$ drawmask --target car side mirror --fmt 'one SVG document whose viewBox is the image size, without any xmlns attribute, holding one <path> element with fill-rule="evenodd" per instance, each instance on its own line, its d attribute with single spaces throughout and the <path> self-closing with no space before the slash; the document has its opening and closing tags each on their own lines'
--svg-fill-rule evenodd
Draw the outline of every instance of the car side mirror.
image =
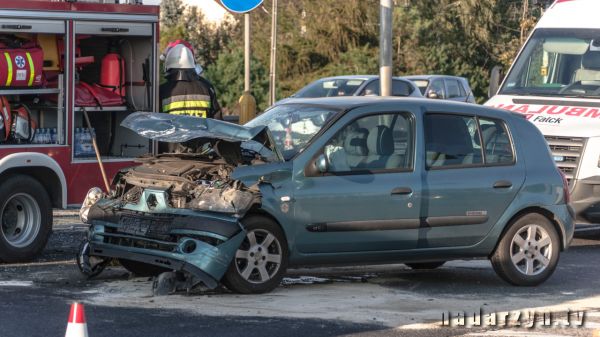
<svg viewBox="0 0 600 337">
<path fill-rule="evenodd" d="M 315 165 L 317 169 L 320 173 L 326 173 L 328 170 L 328 163 L 327 159 L 324 154 L 322 154 L 318 156 L 316 160 Z"/>
<path fill-rule="evenodd" d="M 427 94 L 427 98 L 433 99 L 437 99 L 441 98 L 441 93 L 438 92 L 432 89 L 430 90 L 429 90 Z"/>
</svg>

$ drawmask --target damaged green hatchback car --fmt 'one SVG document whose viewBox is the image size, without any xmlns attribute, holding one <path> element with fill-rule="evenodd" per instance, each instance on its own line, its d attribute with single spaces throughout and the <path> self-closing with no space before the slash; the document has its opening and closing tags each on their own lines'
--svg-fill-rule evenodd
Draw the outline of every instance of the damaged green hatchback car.
<svg viewBox="0 0 600 337">
<path fill-rule="evenodd" d="M 567 248 L 573 236 L 572 210 L 568 205 L 568 185 L 555 166 L 542 134 L 524 118 L 508 112 L 475 105 L 414 99 L 365 97 L 355 98 L 295 99 L 274 107 L 244 126 L 209 119 L 138 112 L 127 117 L 122 125 L 153 140 L 180 144 L 177 152 L 139 158 L 140 165 L 121 172 L 114 179 L 112 191 L 107 196 L 96 188 L 89 191 L 81 210 L 82 220 L 90 225 L 87 239 L 82 245 L 77 263 L 86 275 L 98 274 L 109 259 L 117 258 L 125 268 L 139 275 L 156 275 L 166 271 L 177 271 L 189 288 L 201 282 L 211 289 L 221 283 L 239 293 L 263 293 L 278 286 L 288 266 L 335 264 L 405 263 L 413 268 L 435 268 L 452 259 L 489 258 L 498 275 L 514 285 L 536 285 L 547 279 L 556 267 L 560 251 Z"/>
</svg>

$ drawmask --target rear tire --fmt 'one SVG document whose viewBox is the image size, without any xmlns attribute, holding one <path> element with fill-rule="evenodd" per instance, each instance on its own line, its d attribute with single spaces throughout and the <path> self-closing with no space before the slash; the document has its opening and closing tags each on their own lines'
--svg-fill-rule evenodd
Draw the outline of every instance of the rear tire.
<svg viewBox="0 0 600 337">
<path fill-rule="evenodd" d="M 119 259 L 120 264 L 127 270 L 133 274 L 137 276 L 146 277 L 156 276 L 160 274 L 165 272 L 169 272 L 170 270 L 157 266 L 140 262 L 124 259 Z"/>
<path fill-rule="evenodd" d="M 553 224 L 543 215 L 536 213 L 530 213 L 522 216 L 513 221 L 501 239 L 491 258 L 493 268 L 500 277 L 509 283 L 519 286 L 534 286 L 540 284 L 550 277 L 554 271 L 559 259 L 561 241 Z"/>
<path fill-rule="evenodd" d="M 414 263 L 405 263 L 407 266 L 414 270 L 430 270 L 435 269 L 444 265 L 446 261 L 440 261 L 436 262 L 432 262 Z"/>
<path fill-rule="evenodd" d="M 35 179 L 24 175 L 15 175 L 3 178 L 4 182 L 0 186 L 0 260 L 8 263 L 29 261 L 42 252 L 52 231 L 53 218 L 51 201 L 43 185 Z"/>
<path fill-rule="evenodd" d="M 279 285 L 286 271 L 288 262 L 288 249 L 284 234 L 279 225 L 270 218 L 258 215 L 251 215 L 241 221 L 247 232 L 244 240 L 238 250 L 222 281 L 227 288 L 234 292 L 245 294 L 257 294 L 271 291 Z"/>
</svg>

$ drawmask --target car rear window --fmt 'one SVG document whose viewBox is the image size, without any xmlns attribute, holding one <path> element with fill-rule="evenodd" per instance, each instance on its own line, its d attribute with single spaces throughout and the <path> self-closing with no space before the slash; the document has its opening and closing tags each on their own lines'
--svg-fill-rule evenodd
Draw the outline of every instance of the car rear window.
<svg viewBox="0 0 600 337">
<path fill-rule="evenodd" d="M 426 158 L 426 166 L 433 169 L 437 168 L 471 166 L 485 166 L 505 165 L 514 163 L 515 158 L 513 148 L 506 125 L 503 121 L 497 119 L 435 113 L 425 115 L 424 123 Z"/>
<path fill-rule="evenodd" d="M 511 164 L 514 160 L 513 148 L 511 144 L 509 135 L 505 124 L 499 120 L 484 118 L 480 118 L 479 120 L 481 132 L 481 137 L 483 141 L 485 160 L 486 164 Z"/>
</svg>

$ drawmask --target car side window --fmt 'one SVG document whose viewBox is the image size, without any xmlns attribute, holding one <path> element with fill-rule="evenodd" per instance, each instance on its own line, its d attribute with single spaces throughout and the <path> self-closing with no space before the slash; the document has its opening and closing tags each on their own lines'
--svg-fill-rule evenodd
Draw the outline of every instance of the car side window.
<svg viewBox="0 0 600 337">
<path fill-rule="evenodd" d="M 413 166 L 413 155 L 414 143 L 413 139 L 414 131 L 414 124 L 411 115 L 403 113 L 389 113 L 365 116 L 355 120 L 347 125 L 341 130 L 328 142 L 323 151 L 328 162 L 328 172 L 335 173 L 356 173 L 368 171 L 382 171 L 411 170 Z"/>
<path fill-rule="evenodd" d="M 392 95 L 395 96 L 410 96 L 410 95 L 414 89 L 413 88 L 410 84 L 404 81 L 400 80 L 393 80 L 392 85 Z"/>
<path fill-rule="evenodd" d="M 450 79 L 446 79 L 445 81 L 447 90 L 447 98 L 454 98 L 461 97 L 460 85 L 457 80 Z"/>
<path fill-rule="evenodd" d="M 363 96 L 379 96 L 380 93 L 380 89 L 379 80 L 373 80 L 366 85 L 361 94 Z"/>
<path fill-rule="evenodd" d="M 477 165 L 483 163 L 483 158 L 481 147 L 477 146 L 480 140 L 476 117 L 444 114 L 426 114 L 424 118 L 424 122 L 426 161 L 427 168 L 435 168 Z"/>
<path fill-rule="evenodd" d="M 458 87 L 459 85 L 460 92 L 460 96 L 462 97 L 466 97 L 467 95 L 466 89 L 465 88 L 462 82 L 461 81 L 457 81 Z"/>
<path fill-rule="evenodd" d="M 446 98 L 443 81 L 441 79 L 437 79 L 432 81 L 430 87 L 428 91 L 428 96 L 429 98 L 431 92 L 434 92 L 437 96 L 437 98 L 442 99 Z"/>
<path fill-rule="evenodd" d="M 485 157 L 486 164 L 509 164 L 514 162 L 514 158 L 513 147 L 505 124 L 499 120 L 484 118 L 479 118 L 480 127 Z"/>
</svg>

